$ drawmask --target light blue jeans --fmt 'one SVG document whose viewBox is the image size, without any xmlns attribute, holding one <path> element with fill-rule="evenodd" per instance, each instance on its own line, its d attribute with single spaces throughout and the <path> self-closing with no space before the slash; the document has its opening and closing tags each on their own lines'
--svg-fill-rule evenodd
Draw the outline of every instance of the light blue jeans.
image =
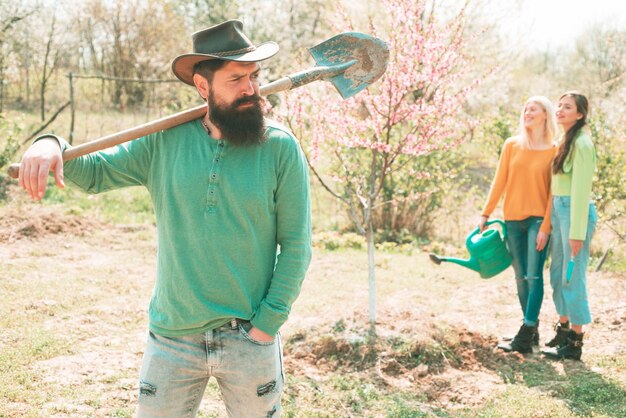
<svg viewBox="0 0 626 418">
<path fill-rule="evenodd" d="M 543 269 L 545 262 L 547 250 L 547 246 L 541 251 L 536 251 L 536 239 L 543 221 L 542 217 L 533 216 L 519 221 L 505 221 L 507 232 L 507 244 L 512 257 L 512 264 L 515 274 L 517 289 L 517 294 L 524 317 L 524 323 L 528 326 L 536 326 L 541 307 L 544 293 L 543 286 Z"/>
<path fill-rule="evenodd" d="M 586 238 L 580 251 L 574 259 L 574 267 L 570 282 L 566 282 L 567 265 L 571 257 L 569 241 L 570 219 L 570 196 L 554 196 L 552 203 L 552 225 L 553 231 L 552 236 L 550 278 L 556 310 L 560 316 L 567 316 L 572 324 L 579 325 L 589 324 L 592 320 L 588 303 L 586 284 L 586 272 L 590 257 L 590 243 L 597 224 L 597 215 L 594 203 L 590 203 L 588 217 Z"/>
<path fill-rule="evenodd" d="M 209 377 L 216 377 L 229 417 L 279 417 L 281 409 L 280 399 L 284 382 L 282 362 L 282 349 L 279 335 L 271 342 L 265 343 L 252 340 L 248 333 L 251 326 L 249 322 L 231 322 L 217 329 L 194 335 L 170 338 L 150 333 L 140 374 L 140 389 L 137 414 L 138 418 L 157 417 L 179 418 L 195 416 L 199 408 Z"/>
</svg>

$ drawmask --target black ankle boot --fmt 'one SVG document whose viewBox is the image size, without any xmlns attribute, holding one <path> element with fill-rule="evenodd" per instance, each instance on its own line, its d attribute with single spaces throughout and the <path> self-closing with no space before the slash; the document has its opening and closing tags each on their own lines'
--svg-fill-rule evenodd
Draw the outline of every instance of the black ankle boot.
<svg viewBox="0 0 626 418">
<path fill-rule="evenodd" d="M 569 327 L 569 321 L 563 324 L 559 322 L 555 325 L 556 336 L 549 341 L 545 343 L 546 346 L 551 347 L 558 347 L 566 343 L 568 334 L 570 330 Z"/>
<path fill-rule="evenodd" d="M 539 327 L 539 321 L 538 319 L 535 328 L 535 332 L 533 337 L 532 344 L 534 346 L 539 346 L 540 337 L 538 329 Z M 501 340 L 505 342 L 510 342 L 513 340 L 514 336 L 508 335 L 507 336 L 503 336 L 502 335 Z"/>
<path fill-rule="evenodd" d="M 533 339 L 536 332 L 536 326 L 528 326 L 523 323 L 517 334 L 510 343 L 500 343 L 497 347 L 507 352 L 515 351 L 522 353 L 532 353 L 532 349 Z"/>
<path fill-rule="evenodd" d="M 552 359 L 567 359 L 580 360 L 582 353 L 583 339 L 584 333 L 579 334 L 569 329 L 566 342 L 557 348 L 552 348 L 542 351 L 543 354 Z"/>
</svg>

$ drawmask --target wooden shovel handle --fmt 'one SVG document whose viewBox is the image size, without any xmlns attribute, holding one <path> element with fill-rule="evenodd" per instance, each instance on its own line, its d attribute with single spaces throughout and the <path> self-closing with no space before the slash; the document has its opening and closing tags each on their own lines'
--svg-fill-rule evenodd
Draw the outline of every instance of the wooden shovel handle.
<svg viewBox="0 0 626 418">
<path fill-rule="evenodd" d="M 63 161 L 68 161 L 90 153 L 105 149 L 111 147 L 160 131 L 197 119 L 201 118 L 206 114 L 207 108 L 205 104 L 140 125 L 123 131 L 108 135 L 68 149 L 63 154 Z M 280 79 L 260 87 L 260 94 L 264 96 L 278 92 L 288 90 L 293 86 L 290 77 L 284 77 Z M 9 176 L 16 179 L 19 175 L 20 163 L 14 163 L 9 166 L 7 171 Z"/>
<path fill-rule="evenodd" d="M 206 105 L 201 105 L 196 107 L 137 126 L 126 130 L 102 137 L 92 141 L 67 149 L 63 154 L 63 161 L 67 161 L 97 151 L 101 150 L 163 130 L 203 117 L 207 110 Z M 9 176 L 13 178 L 19 178 L 20 163 L 14 163 L 9 166 L 8 171 Z"/>
</svg>

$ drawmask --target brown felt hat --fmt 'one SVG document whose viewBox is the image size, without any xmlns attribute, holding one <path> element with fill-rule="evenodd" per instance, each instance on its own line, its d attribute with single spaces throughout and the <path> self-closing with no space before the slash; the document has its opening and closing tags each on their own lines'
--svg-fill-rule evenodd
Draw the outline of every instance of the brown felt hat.
<svg viewBox="0 0 626 418">
<path fill-rule="evenodd" d="M 193 48 L 193 53 L 184 54 L 175 58 L 172 63 L 172 71 L 181 81 L 193 86 L 193 68 L 198 62 L 215 59 L 243 62 L 255 62 L 264 60 L 271 57 L 277 53 L 279 48 L 275 42 L 267 42 L 255 47 L 243 32 L 243 23 L 238 20 L 230 20 L 192 34 Z"/>
</svg>

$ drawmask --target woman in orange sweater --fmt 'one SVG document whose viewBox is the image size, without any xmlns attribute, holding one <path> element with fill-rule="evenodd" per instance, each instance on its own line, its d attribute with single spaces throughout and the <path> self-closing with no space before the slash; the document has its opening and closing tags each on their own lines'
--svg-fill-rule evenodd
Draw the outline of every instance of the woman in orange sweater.
<svg viewBox="0 0 626 418">
<path fill-rule="evenodd" d="M 543 297 L 543 268 L 546 256 L 546 249 L 550 233 L 551 163 L 557 149 L 554 141 L 556 130 L 555 112 L 552 104 L 545 96 L 535 96 L 528 99 L 521 113 L 519 135 L 510 138 L 505 141 L 490 192 L 479 223 L 480 231 L 484 230 L 486 222 L 504 194 L 503 212 L 507 231 L 507 244 L 512 256 L 518 296 L 524 319 L 523 323 L 516 336 L 508 343 L 498 344 L 504 351 L 531 352 L 533 343 L 538 344 L 537 324 Z"/>
</svg>

